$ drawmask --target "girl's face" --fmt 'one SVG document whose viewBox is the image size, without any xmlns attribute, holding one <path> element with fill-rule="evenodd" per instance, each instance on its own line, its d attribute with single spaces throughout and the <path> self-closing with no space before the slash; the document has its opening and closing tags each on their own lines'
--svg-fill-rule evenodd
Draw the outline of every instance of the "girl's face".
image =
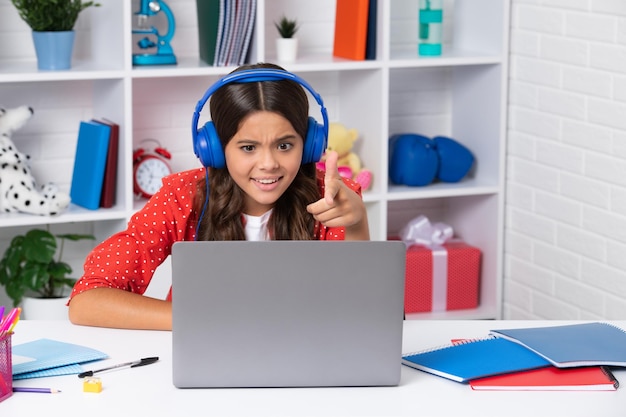
<svg viewBox="0 0 626 417">
<path fill-rule="evenodd" d="M 235 182 L 245 193 L 245 213 L 249 215 L 260 216 L 272 208 L 281 195 L 285 192 L 296 176 L 300 167 L 303 151 L 304 141 L 287 119 L 277 113 L 265 111 L 257 111 L 244 118 L 237 132 L 225 147 L 225 158 L 228 171 Z"/>
</svg>

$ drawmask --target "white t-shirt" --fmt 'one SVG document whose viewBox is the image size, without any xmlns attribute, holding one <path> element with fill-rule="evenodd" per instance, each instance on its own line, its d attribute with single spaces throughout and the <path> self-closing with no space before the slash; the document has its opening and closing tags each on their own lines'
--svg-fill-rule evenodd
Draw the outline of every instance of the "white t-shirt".
<svg viewBox="0 0 626 417">
<path fill-rule="evenodd" d="M 269 211 L 260 216 L 253 216 L 244 214 L 245 222 L 245 230 L 246 240 L 251 241 L 260 241 L 269 240 L 269 236 L 267 228 L 267 223 L 271 214 L 272 210 Z"/>
</svg>

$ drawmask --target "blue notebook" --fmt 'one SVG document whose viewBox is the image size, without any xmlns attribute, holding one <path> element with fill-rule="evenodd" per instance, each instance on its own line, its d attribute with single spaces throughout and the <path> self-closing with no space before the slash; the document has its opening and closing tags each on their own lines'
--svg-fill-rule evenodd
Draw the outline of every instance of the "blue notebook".
<svg viewBox="0 0 626 417">
<path fill-rule="evenodd" d="M 46 376 L 64 375 L 70 373 L 81 373 L 81 368 L 73 365 L 104 359 L 109 356 L 105 353 L 89 347 L 48 339 L 39 339 L 37 340 L 12 346 L 12 354 L 22 357 L 26 360 L 13 364 L 12 369 L 13 379 L 21 379 Z"/>
<path fill-rule="evenodd" d="M 556 367 L 592 366 L 599 365 L 626 367 L 626 332 L 618 327 L 607 323 L 594 322 L 568 325 L 514 329 L 492 330 L 491 334 L 517 343 L 533 351 L 545 358 Z"/>
<path fill-rule="evenodd" d="M 111 130 L 110 126 L 90 121 L 81 121 L 79 128 L 75 158 L 70 193 L 71 201 L 75 204 L 92 210 L 96 210 L 100 207 L 101 193 L 103 185 Z"/>
<path fill-rule="evenodd" d="M 474 379 L 490 376 L 550 366 L 547 360 L 518 344 L 504 339 L 491 337 L 483 339 L 472 340 L 419 352 L 402 354 L 402 364 L 436 375 L 456 381 L 466 383 Z"/>
</svg>

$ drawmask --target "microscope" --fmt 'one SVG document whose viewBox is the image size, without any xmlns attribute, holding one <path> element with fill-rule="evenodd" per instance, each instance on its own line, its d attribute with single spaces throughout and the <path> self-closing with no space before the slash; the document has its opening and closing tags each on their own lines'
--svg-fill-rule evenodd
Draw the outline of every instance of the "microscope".
<svg viewBox="0 0 626 417">
<path fill-rule="evenodd" d="M 156 53 L 133 54 L 133 65 L 159 65 L 176 64 L 177 60 L 170 43 L 175 31 L 175 20 L 171 10 L 164 1 L 156 0 L 140 0 L 140 10 L 135 14 L 138 16 L 137 23 L 138 27 L 132 30 L 132 34 L 139 34 L 150 35 L 156 38 L 156 43 L 147 36 L 143 38 L 137 43 L 140 49 L 156 48 Z M 156 27 L 148 25 L 148 19 L 162 12 L 166 16 L 168 29 L 163 36 Z"/>
</svg>

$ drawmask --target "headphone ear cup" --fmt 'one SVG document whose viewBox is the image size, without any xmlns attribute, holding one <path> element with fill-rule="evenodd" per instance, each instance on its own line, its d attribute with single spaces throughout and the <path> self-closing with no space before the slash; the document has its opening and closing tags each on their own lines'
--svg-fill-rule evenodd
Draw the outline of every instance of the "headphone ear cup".
<svg viewBox="0 0 626 417">
<path fill-rule="evenodd" d="M 302 158 L 302 164 L 316 162 L 320 161 L 327 146 L 327 140 L 324 129 L 324 126 L 319 124 L 313 117 L 309 117 L 308 122 L 307 135 L 305 139 L 304 148 Z"/>
<path fill-rule="evenodd" d="M 194 152 L 204 167 L 221 168 L 225 168 L 225 159 L 222 147 L 214 125 L 212 122 L 207 122 L 197 133 L 194 142 Z"/>
</svg>

